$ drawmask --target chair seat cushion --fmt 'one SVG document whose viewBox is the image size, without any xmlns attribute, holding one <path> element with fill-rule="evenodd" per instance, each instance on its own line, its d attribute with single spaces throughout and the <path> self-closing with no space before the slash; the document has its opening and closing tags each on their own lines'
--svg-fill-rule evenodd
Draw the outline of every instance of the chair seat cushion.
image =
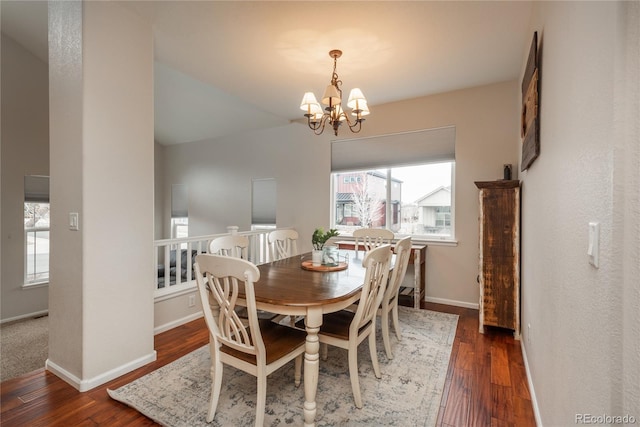
<svg viewBox="0 0 640 427">
<path fill-rule="evenodd" d="M 266 363 L 269 364 L 279 359 L 300 346 L 304 346 L 306 339 L 306 332 L 278 324 L 267 319 L 259 321 L 260 328 L 266 351 Z M 255 365 L 256 361 L 255 356 L 222 345 L 220 351 Z"/>
</svg>

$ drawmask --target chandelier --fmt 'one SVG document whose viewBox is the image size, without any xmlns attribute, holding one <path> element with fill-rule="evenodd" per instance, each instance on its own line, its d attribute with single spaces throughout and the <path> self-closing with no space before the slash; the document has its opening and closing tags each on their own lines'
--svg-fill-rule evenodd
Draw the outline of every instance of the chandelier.
<svg viewBox="0 0 640 427">
<path fill-rule="evenodd" d="M 361 90 L 357 88 L 351 90 L 346 106 L 352 109 L 351 114 L 355 116 L 355 120 L 349 118 L 342 107 L 342 91 L 340 87 L 342 83 L 336 72 L 337 59 L 342 55 L 342 51 L 338 50 L 331 50 L 328 55 L 334 59 L 333 73 L 330 83 L 327 87 L 322 98 L 322 104 L 326 105 L 324 111 L 312 92 L 308 92 L 304 94 L 300 107 L 305 112 L 304 116 L 307 117 L 309 128 L 313 130 L 316 135 L 322 134 L 327 123 L 332 127 L 337 137 L 339 128 L 345 121 L 352 133 L 358 133 L 361 129 L 362 122 L 366 119 L 362 118 L 370 113 L 366 100 Z"/>
</svg>

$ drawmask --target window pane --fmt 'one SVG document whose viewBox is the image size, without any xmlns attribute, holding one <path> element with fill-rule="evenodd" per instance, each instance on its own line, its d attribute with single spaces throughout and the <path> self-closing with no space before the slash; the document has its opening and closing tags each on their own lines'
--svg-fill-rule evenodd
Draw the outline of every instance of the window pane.
<svg viewBox="0 0 640 427">
<path fill-rule="evenodd" d="M 177 218 L 171 218 L 172 238 L 184 238 L 189 237 L 188 228 L 188 217 L 179 217 Z"/>
<path fill-rule="evenodd" d="M 176 239 L 189 237 L 188 222 L 188 217 L 175 217 L 171 219 L 171 238 Z M 182 249 L 187 249 L 187 242 L 179 244 Z"/>
<path fill-rule="evenodd" d="M 49 203 L 35 203 L 25 202 L 24 207 L 25 247 L 25 263 L 26 267 L 25 276 L 25 283 L 31 283 L 46 282 L 49 277 Z"/>
<path fill-rule="evenodd" d="M 392 176 L 402 181 L 402 220 L 399 233 L 403 234 L 422 235 L 444 237 L 451 237 L 451 179 L 453 162 L 446 162 L 417 166 L 397 168 L 392 169 Z"/>
<path fill-rule="evenodd" d="M 49 231 L 28 232 L 29 236 L 27 250 L 27 282 L 39 282 L 46 281 L 49 276 Z"/>
<path fill-rule="evenodd" d="M 451 182 L 453 161 L 415 166 L 376 170 L 341 172 L 333 174 L 334 191 L 333 202 L 335 217 L 333 226 L 345 234 L 349 234 L 356 228 L 364 227 L 387 228 L 400 235 L 418 235 L 445 238 L 452 238 L 451 195 Z"/>
<path fill-rule="evenodd" d="M 336 228 L 346 231 L 350 233 L 355 227 L 373 227 L 384 228 L 386 221 L 386 184 L 387 176 L 386 171 L 373 171 L 334 173 L 334 205 Z"/>
</svg>

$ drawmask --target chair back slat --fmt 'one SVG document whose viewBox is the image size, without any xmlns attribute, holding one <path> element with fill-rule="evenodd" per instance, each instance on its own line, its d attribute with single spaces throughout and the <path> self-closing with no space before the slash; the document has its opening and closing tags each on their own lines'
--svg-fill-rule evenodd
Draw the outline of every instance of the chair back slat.
<svg viewBox="0 0 640 427">
<path fill-rule="evenodd" d="M 249 239 L 243 235 L 229 235 L 227 236 L 221 236 L 210 241 L 208 247 L 208 252 L 211 254 L 226 256 L 237 258 L 247 259 L 247 255 L 249 244 Z"/>
<path fill-rule="evenodd" d="M 394 266 L 384 298 L 387 302 L 391 302 L 395 298 L 397 298 L 399 288 L 403 282 L 406 274 L 408 264 L 411 253 L 411 237 L 409 236 L 402 239 L 396 243 L 394 252 L 396 256 Z"/>
<path fill-rule="evenodd" d="M 299 236 L 297 231 L 290 229 L 273 230 L 268 236 L 269 247 L 270 249 L 270 259 L 273 261 L 293 256 L 297 254 L 297 240 Z"/>
<path fill-rule="evenodd" d="M 254 284 L 260 277 L 259 271 L 255 265 L 243 259 L 220 255 L 203 254 L 196 256 L 196 276 L 206 322 L 212 336 L 216 342 L 245 353 L 255 355 L 265 353 L 257 316 L 254 289 Z M 236 312 L 237 304 L 241 291 L 244 295 L 248 314 L 248 326 L 246 326 Z M 211 304 L 204 304 L 207 300 Z"/>
<path fill-rule="evenodd" d="M 357 253 L 360 243 L 366 252 L 371 250 L 384 244 L 390 244 L 394 237 L 394 233 L 391 231 L 386 229 L 370 228 L 355 229 L 352 234 L 355 239 L 355 249 Z"/>
<path fill-rule="evenodd" d="M 351 333 L 356 333 L 361 327 L 365 326 L 375 318 L 385 292 L 389 275 L 390 262 L 392 255 L 391 246 L 387 244 L 373 249 L 367 252 L 363 260 L 363 265 L 366 270 L 362 291 L 353 322 L 351 324 Z"/>
<path fill-rule="evenodd" d="M 221 335 L 221 341 L 228 345 L 232 343 L 238 346 L 245 348 L 247 352 L 253 352 L 254 350 L 250 337 L 241 320 L 235 310 L 239 288 L 237 279 L 227 277 L 219 278 L 209 275 L 209 288 L 220 307 L 220 312 L 218 319 L 219 331 Z"/>
</svg>

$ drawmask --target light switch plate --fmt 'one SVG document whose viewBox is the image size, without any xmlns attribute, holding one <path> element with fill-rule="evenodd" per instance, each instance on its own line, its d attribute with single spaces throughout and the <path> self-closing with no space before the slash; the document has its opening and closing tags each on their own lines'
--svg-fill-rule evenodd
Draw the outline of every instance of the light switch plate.
<svg viewBox="0 0 640 427">
<path fill-rule="evenodd" d="M 79 214 L 74 212 L 73 212 L 69 214 L 69 229 L 73 231 L 78 231 L 79 229 Z"/>
</svg>

